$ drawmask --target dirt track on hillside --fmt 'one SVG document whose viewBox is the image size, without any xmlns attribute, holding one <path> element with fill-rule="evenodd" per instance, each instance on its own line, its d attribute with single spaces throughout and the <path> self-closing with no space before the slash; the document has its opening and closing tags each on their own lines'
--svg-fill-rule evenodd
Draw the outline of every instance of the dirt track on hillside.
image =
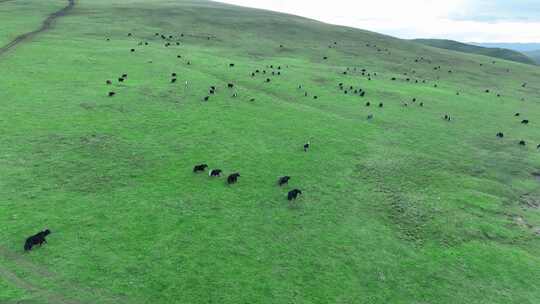
<svg viewBox="0 0 540 304">
<path fill-rule="evenodd" d="M 4 54 L 15 47 L 19 44 L 29 40 L 40 33 L 46 31 L 51 28 L 56 19 L 66 15 L 72 10 L 75 5 L 75 0 L 68 0 L 68 5 L 60 10 L 49 15 L 43 22 L 40 28 L 31 32 L 25 33 L 18 36 L 13 40 L 4 46 L 0 47 L 0 56 L 4 55 Z M 5 2 L 10 0 L 0 0 L 0 2 Z"/>
</svg>

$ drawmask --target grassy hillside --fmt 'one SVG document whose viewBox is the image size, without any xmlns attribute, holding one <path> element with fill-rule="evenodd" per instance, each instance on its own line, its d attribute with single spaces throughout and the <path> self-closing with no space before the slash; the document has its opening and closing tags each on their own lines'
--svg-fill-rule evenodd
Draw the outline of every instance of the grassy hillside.
<svg viewBox="0 0 540 304">
<path fill-rule="evenodd" d="M 38 28 L 46 16 L 58 10 L 65 5 L 65 0 L 53 0 L 49 1 L 29 0 L 20 1 L 8 0 L 0 0 L 0 17 L 2 28 L 0 31 L 0 47 L 6 44 L 14 39 L 22 33 L 28 32 Z"/>
<path fill-rule="evenodd" d="M 540 172 L 540 131 L 536 117 L 540 117 L 540 67 L 438 49 L 369 32 L 324 24 L 292 16 L 201 1 L 131 0 L 78 0 L 71 13 L 56 20 L 50 29 L 0 55 L 0 83 L 0 169 L 0 303 L 505 303 L 537 303 L 540 296 L 540 180 L 532 174 Z M 22 10 L 32 14 L 15 15 L 24 25 L 48 14 L 53 3 L 28 11 L 31 1 L 0 2 L 14 12 Z M 25 238 L 47 227 L 52 231 L 47 244 L 25 253 L 23 249 Z M 201 163 L 225 170 L 225 178 L 212 178 L 191 172 L 194 165 Z M 14 33 L 8 20 L 0 18 L 0 33 L 5 37 Z M 291 204 L 285 196 L 294 187 L 305 193 Z M 225 185 L 226 174 L 241 172 L 238 184 Z M 291 175 L 289 186 L 277 187 L 278 176 Z M 310 140 L 311 150 L 306 153 L 301 147 Z M 116 79 L 124 73 L 129 75 L 123 83 Z M 360 88 L 366 92 L 364 97 L 353 93 Z M 171 73 L 177 73 L 177 82 L 171 83 Z M 209 86 L 216 86 L 216 94 L 209 94 Z M 504 132 L 504 139 L 496 139 L 496 132 Z"/>
<path fill-rule="evenodd" d="M 416 39 L 412 41 L 417 42 L 434 47 L 456 51 L 481 55 L 502 59 L 523 63 L 530 64 L 536 64 L 536 62 L 526 55 L 517 51 L 501 48 L 489 48 L 468 44 L 461 43 L 456 41 L 449 40 L 435 39 Z"/>
<path fill-rule="evenodd" d="M 540 64 L 540 50 L 535 51 L 527 52 L 525 54 L 531 58 L 536 61 L 537 64 Z"/>
</svg>

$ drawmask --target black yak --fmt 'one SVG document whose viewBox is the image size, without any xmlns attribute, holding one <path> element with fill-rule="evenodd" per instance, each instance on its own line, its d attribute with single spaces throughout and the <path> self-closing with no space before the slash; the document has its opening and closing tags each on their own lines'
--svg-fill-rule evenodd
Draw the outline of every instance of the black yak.
<svg viewBox="0 0 540 304">
<path fill-rule="evenodd" d="M 310 146 L 310 142 L 308 141 L 303 147 L 305 152 L 307 152 L 309 150 Z"/>
<path fill-rule="evenodd" d="M 295 189 L 288 192 L 288 200 L 291 201 L 297 199 L 298 195 L 301 195 L 302 193 L 302 191 L 298 189 Z"/>
<path fill-rule="evenodd" d="M 238 173 L 234 173 L 230 175 L 229 175 L 227 179 L 227 183 L 229 184 L 233 184 L 237 182 L 238 178 L 239 176 L 240 178 L 240 174 Z"/>
<path fill-rule="evenodd" d="M 524 146 L 526 146 L 526 142 L 524 140 L 520 140 L 519 145 Z"/>
<path fill-rule="evenodd" d="M 24 250 L 29 252 L 32 248 L 32 247 L 36 245 L 40 245 L 40 247 L 43 243 L 47 243 L 46 238 L 46 236 L 50 234 L 52 232 L 48 229 L 45 230 L 40 232 L 34 235 L 27 238 L 24 246 Z"/>
<path fill-rule="evenodd" d="M 520 123 L 524 124 L 528 124 L 529 122 L 529 120 L 522 120 L 522 122 Z"/>
<path fill-rule="evenodd" d="M 290 176 L 283 176 L 278 179 L 278 185 L 280 186 L 284 186 L 282 185 L 288 184 L 289 179 L 290 181 Z"/>
<path fill-rule="evenodd" d="M 222 172 L 222 170 L 220 169 L 214 169 L 210 171 L 209 172 L 209 176 L 212 177 L 220 177 Z"/>
<path fill-rule="evenodd" d="M 195 173 L 205 171 L 205 169 L 209 166 L 205 164 L 202 164 L 194 166 L 193 171 Z"/>
<path fill-rule="evenodd" d="M 113 92 L 109 92 L 108 95 L 110 97 L 112 97 L 117 93 Z"/>
<path fill-rule="evenodd" d="M 504 134 L 501 132 L 499 132 L 495 135 L 499 138 L 504 138 Z"/>
</svg>

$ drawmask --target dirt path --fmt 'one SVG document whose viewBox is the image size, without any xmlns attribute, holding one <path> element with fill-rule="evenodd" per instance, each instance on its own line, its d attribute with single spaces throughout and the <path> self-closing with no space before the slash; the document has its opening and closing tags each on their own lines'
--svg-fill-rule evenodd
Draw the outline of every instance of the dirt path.
<svg viewBox="0 0 540 304">
<path fill-rule="evenodd" d="M 48 16 L 43 22 L 40 28 L 31 32 L 25 33 L 18 36 L 13 40 L 4 46 L 0 47 L 0 56 L 1 56 L 21 43 L 31 39 L 40 33 L 50 29 L 55 20 L 69 13 L 75 5 L 75 0 L 68 0 L 68 5 L 60 10 Z M 5 2 L 10 0 L 0 0 L 0 2 Z"/>
</svg>

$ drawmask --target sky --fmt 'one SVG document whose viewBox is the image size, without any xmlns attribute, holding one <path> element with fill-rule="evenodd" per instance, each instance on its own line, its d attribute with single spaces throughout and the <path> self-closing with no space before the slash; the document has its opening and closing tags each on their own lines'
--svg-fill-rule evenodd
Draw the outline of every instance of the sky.
<svg viewBox="0 0 540 304">
<path fill-rule="evenodd" d="M 540 42 L 540 0 L 334 0 L 330 1 L 324 0 L 217 0 L 220 2 L 265 9 L 299 15 L 329 23 L 354 27 L 386 34 L 405 39 L 420 38 L 431 38 L 450 39 L 465 42 L 499 42 L 522 43 Z"/>
</svg>

